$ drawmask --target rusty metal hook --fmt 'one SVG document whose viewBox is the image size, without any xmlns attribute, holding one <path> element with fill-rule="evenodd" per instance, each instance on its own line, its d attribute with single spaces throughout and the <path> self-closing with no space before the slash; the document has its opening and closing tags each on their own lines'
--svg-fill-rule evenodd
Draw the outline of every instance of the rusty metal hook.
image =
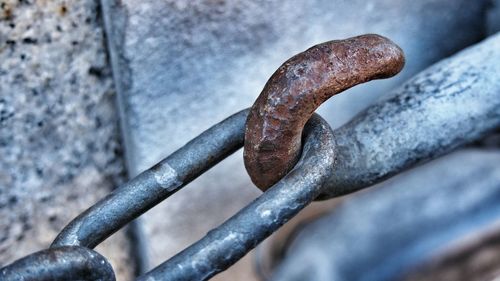
<svg viewBox="0 0 500 281">
<path fill-rule="evenodd" d="M 358 84 L 372 80 L 392 77 L 401 71 L 405 63 L 403 50 L 390 40 L 379 35 L 368 34 L 341 40 L 330 41 L 315 46 L 291 58 L 278 68 L 268 81 L 260 95 L 252 107 L 246 123 L 244 150 L 244 160 L 246 169 L 252 180 L 258 187 L 264 191 L 275 183 L 291 170 L 298 161 L 301 150 L 301 139 L 303 127 L 318 107 L 330 97 Z"/>
</svg>

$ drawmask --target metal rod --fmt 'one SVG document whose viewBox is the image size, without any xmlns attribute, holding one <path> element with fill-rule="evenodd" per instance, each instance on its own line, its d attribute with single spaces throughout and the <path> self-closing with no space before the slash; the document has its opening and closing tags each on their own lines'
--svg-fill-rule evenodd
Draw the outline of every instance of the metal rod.
<svg viewBox="0 0 500 281">
<path fill-rule="evenodd" d="M 350 193 L 374 184 L 417 164 L 425 162 L 445 154 L 458 147 L 482 138 L 496 129 L 500 128 L 500 56 L 500 33 L 437 63 L 420 73 L 384 99 L 371 106 L 344 126 L 334 132 L 339 155 L 335 170 L 331 176 L 322 198 L 328 198 Z"/>
<path fill-rule="evenodd" d="M 404 85 L 391 96 L 370 107 L 349 123 L 334 132 L 335 140 L 336 157 L 335 168 L 329 166 L 328 181 L 321 190 L 322 198 L 328 198 L 352 192 L 372 185 L 418 163 L 430 160 L 446 153 L 455 148 L 480 138 L 500 126 L 500 65 L 495 63 L 500 57 L 500 34 L 485 41 L 431 67 Z M 127 183 L 86 211 L 69 224 L 55 240 L 52 246 L 69 245 L 80 245 L 94 247 L 127 223 L 163 200 L 239 148 L 243 142 L 244 124 L 248 111 L 244 110 L 216 125 L 158 164 Z M 295 169 L 274 187 L 226 223 L 186 250 L 161 266 L 153 272 L 173 271 L 168 276 L 184 278 L 180 273 L 206 278 L 229 266 L 297 212 L 307 203 L 315 198 L 309 190 L 319 184 L 303 171 L 311 172 L 312 166 L 303 169 Z M 276 212 L 283 211 L 269 226 L 257 211 L 252 214 L 252 209 L 265 204 L 267 200 L 276 206 Z M 196 269 L 191 273 L 184 271 L 179 267 L 175 268 L 174 264 L 188 266 L 189 261 L 212 253 L 215 258 L 208 260 L 200 259 L 207 268 L 201 268 L 194 263 L 190 266 Z M 248 231 L 228 240 L 219 240 L 229 233 L 226 224 Z M 296 184 L 286 190 L 301 185 L 304 193 L 280 193 L 286 184 Z M 229 245 L 237 248 L 226 257 L 221 250 L 227 250 Z M 280 209 L 279 200 L 291 206 L 282 205 L 288 212 Z M 161 278 L 159 273 L 149 273 L 156 278 Z M 204 249 L 210 249 L 210 253 L 198 253 Z M 251 220 L 258 224 L 252 226 Z M 244 240 L 247 244 L 240 244 Z"/>
<path fill-rule="evenodd" d="M 51 247 L 56 247 L 66 245 L 78 245 L 93 248 L 122 227 L 173 194 L 194 179 L 240 148 L 243 144 L 244 134 L 244 125 L 248 111 L 244 109 L 212 127 L 159 163 L 118 188 L 74 219 L 70 224 L 66 226 L 56 238 Z"/>
<path fill-rule="evenodd" d="M 463 52 L 430 68 L 407 83 L 391 96 L 369 108 L 348 124 L 334 132 L 338 153 L 334 168 L 321 192 L 322 196 L 326 198 L 349 193 L 374 184 L 400 171 L 422 162 L 438 157 L 455 148 L 480 138 L 500 126 L 500 83 L 495 78 L 500 72 L 499 66 L 492 61 L 488 61 L 484 54 L 499 53 L 500 35 Z M 219 272 L 241 257 L 254 246 L 255 242 L 260 241 L 266 237 L 258 226 L 259 215 L 254 211 L 266 201 L 283 200 L 289 195 L 284 194 L 274 197 L 279 187 L 273 187 L 256 201 L 219 227 L 214 230 L 201 240 L 138 280 L 203 280 Z M 244 236 L 239 236 L 238 228 L 247 231 Z M 276 230 L 273 225 L 266 228 L 270 232 Z M 284 189 L 284 182 L 280 181 L 277 185 Z M 301 198 L 304 194 L 298 193 L 292 195 Z M 284 216 L 280 223 L 284 223 L 288 218 Z M 300 178 L 297 183 L 289 182 L 287 184 L 300 184 Z M 479 69 L 472 67 L 478 62 Z M 229 239 L 232 234 L 236 235 L 234 239 Z M 305 183 L 304 192 L 308 190 Z"/>
</svg>

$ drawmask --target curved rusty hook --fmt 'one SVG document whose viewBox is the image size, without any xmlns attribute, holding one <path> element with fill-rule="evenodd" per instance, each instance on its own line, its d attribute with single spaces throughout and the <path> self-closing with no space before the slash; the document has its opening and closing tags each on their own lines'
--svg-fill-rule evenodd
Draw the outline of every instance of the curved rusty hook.
<svg viewBox="0 0 500 281">
<path fill-rule="evenodd" d="M 330 41 L 315 46 L 287 60 L 271 77 L 266 84 L 262 92 L 252 107 L 246 123 L 244 154 L 245 167 L 253 182 L 264 191 L 275 183 L 291 170 L 298 160 L 301 150 L 301 137 L 303 128 L 317 107 L 332 96 L 358 84 L 375 79 L 389 78 L 400 72 L 404 65 L 404 55 L 402 49 L 390 40 L 379 35 L 369 34 L 341 40 Z"/>
</svg>

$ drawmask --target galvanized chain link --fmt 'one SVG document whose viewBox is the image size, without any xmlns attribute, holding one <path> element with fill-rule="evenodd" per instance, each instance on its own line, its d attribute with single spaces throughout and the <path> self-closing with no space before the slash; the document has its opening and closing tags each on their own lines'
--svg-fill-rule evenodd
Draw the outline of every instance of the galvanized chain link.
<svg viewBox="0 0 500 281">
<path fill-rule="evenodd" d="M 486 57 L 478 62 L 476 54 L 497 51 L 500 40 L 500 35 L 476 47 L 462 52 L 453 58 L 439 63 L 417 76 L 390 96 L 370 107 L 344 126 L 332 132 L 327 123 L 317 116 L 312 118 L 305 130 L 303 151 L 300 162 L 282 179 L 256 200 L 199 241 L 143 276 L 138 280 L 205 280 L 229 267 L 318 196 L 329 198 L 352 192 L 367 187 L 416 164 L 440 156 L 461 145 L 477 140 L 500 126 L 500 84 L 495 77 L 498 66 Z M 57 237 L 50 249 L 33 254 L 0 269 L 0 277 L 4 280 L 47 280 L 52 279 L 89 280 L 115 280 L 109 265 L 100 255 L 87 248 L 93 248 L 126 224 L 174 193 L 242 146 L 248 110 L 243 110 L 214 126 L 156 165 L 117 189 L 73 220 Z M 89 268 L 96 275 L 88 276 Z"/>
<path fill-rule="evenodd" d="M 0 280 L 13 281 L 48 281 L 61 280 L 84 281 L 115 281 L 115 276 L 112 267 L 106 259 L 98 253 L 86 247 L 74 246 L 65 246 L 61 247 L 43 250 L 20 259 L 0 270 Z"/>
</svg>

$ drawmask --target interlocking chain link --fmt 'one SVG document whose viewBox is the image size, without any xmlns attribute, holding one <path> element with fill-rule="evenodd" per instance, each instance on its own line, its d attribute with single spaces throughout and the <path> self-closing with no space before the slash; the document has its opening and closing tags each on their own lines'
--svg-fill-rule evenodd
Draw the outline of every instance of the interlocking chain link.
<svg viewBox="0 0 500 281">
<path fill-rule="evenodd" d="M 500 84 L 495 77 L 500 70 L 497 62 L 479 54 L 499 52 L 500 36 L 496 36 L 447 60 L 442 61 L 417 76 L 390 96 L 370 107 L 344 126 L 332 132 L 328 125 L 318 116 L 312 117 L 304 131 L 304 144 L 301 158 L 295 168 L 257 199 L 199 241 L 143 276 L 138 280 L 205 280 L 230 266 L 321 194 L 322 199 L 346 194 L 374 184 L 413 165 L 439 156 L 459 146 L 478 139 L 500 126 Z M 0 269 L 0 280 L 114 280 L 114 275 L 105 259 L 90 249 L 96 246 L 123 226 L 177 191 L 242 146 L 248 110 L 243 110 L 209 129 L 155 166 L 120 187 L 73 220 L 57 237 L 50 249 L 33 254 Z"/>
</svg>

